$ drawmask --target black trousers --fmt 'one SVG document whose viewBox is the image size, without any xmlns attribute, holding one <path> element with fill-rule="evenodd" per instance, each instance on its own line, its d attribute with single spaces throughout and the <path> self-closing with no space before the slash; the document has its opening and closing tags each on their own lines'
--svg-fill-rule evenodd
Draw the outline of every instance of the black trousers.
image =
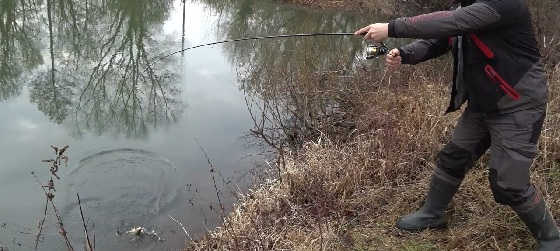
<svg viewBox="0 0 560 251">
<path fill-rule="evenodd" d="M 489 174 L 490 185 L 495 199 L 498 203 L 511 206 L 515 208 L 529 208 L 537 202 L 537 191 L 530 181 L 530 168 L 537 153 L 537 143 L 541 133 L 546 111 L 544 106 L 508 113 L 479 113 L 471 112 L 468 108 L 462 115 L 454 131 L 451 141 L 443 148 L 438 157 L 438 166 L 434 175 L 453 183 L 460 183 L 477 160 L 489 149 L 490 153 Z"/>
</svg>

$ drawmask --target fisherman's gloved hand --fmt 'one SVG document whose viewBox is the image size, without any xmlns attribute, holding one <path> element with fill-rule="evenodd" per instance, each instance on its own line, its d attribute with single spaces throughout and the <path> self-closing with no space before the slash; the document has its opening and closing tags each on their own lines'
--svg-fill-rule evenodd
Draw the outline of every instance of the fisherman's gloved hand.
<svg viewBox="0 0 560 251">
<path fill-rule="evenodd" d="M 368 40 L 372 40 L 376 42 L 382 42 L 388 38 L 388 23 L 374 23 L 376 24 L 371 24 L 365 27 L 360 29 L 353 34 L 356 35 L 360 35 L 364 37 L 364 39 Z"/>
<path fill-rule="evenodd" d="M 390 51 L 389 52 L 386 56 L 386 66 L 389 71 L 394 71 L 398 69 L 401 66 L 402 62 L 402 58 L 401 58 L 399 50 L 395 48 Z"/>
</svg>

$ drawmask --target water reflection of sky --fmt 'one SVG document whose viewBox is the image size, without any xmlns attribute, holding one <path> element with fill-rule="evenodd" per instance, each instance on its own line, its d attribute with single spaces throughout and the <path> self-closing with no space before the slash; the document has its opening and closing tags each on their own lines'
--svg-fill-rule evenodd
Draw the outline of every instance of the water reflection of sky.
<svg viewBox="0 0 560 251">
<path fill-rule="evenodd" d="M 176 248 L 184 246 L 184 237 L 181 231 L 174 231 L 177 227 L 166 215 L 172 215 L 190 227 L 193 233 L 202 233 L 205 229 L 204 217 L 209 219 L 209 228 L 216 219 L 215 213 L 208 212 L 209 202 L 215 204 L 215 192 L 209 178 L 207 161 L 196 143 L 195 138 L 205 148 L 217 169 L 226 177 L 237 176 L 243 177 L 255 162 L 262 162 L 262 158 L 253 154 L 261 150 L 249 147 L 244 137 L 254 125 L 247 110 L 243 88 L 252 91 L 251 83 L 265 90 L 278 81 L 249 83 L 244 80 L 242 88 L 237 77 L 250 80 L 252 75 L 270 77 L 266 71 L 242 72 L 265 65 L 272 69 L 292 65 L 306 74 L 321 70 L 332 62 L 341 60 L 352 66 L 355 54 L 361 50 L 361 40 L 352 37 L 336 38 L 315 38 L 256 41 L 199 48 L 156 63 L 155 67 L 169 69 L 178 76 L 166 87 L 179 89 L 176 96 L 182 108 L 177 121 L 159 123 L 156 128 L 148 122 L 146 132 L 127 134 L 130 125 L 113 124 L 124 120 L 94 121 L 111 125 L 98 132 L 79 120 L 77 124 L 70 115 L 60 124 L 53 122 L 37 103 L 31 101 L 33 86 L 23 87 L 20 96 L 11 98 L 0 105 L 0 225 L 7 221 L 9 232 L 0 227 L 0 245 L 12 245 L 12 237 L 30 247 L 32 235 L 13 234 L 27 226 L 34 228 L 41 215 L 44 204 L 42 192 L 29 173 L 34 170 L 44 183 L 48 177 L 47 167 L 39 161 L 52 157 L 51 145 L 69 145 L 70 164 L 63 172 L 56 199 L 61 208 L 68 208 L 78 191 L 84 199 L 86 210 L 103 206 L 128 202 L 121 207 L 123 218 L 130 216 L 132 206 L 143 205 L 150 209 L 152 205 L 140 200 L 151 197 L 136 194 L 139 201 L 117 200 L 119 193 L 131 188 L 138 190 L 154 189 L 153 194 L 168 194 L 169 186 L 180 192 L 177 200 L 156 208 L 156 214 L 131 220 L 128 224 L 157 225 L 168 241 L 165 245 Z M 334 11 L 310 11 L 259 0 L 234 0 L 228 1 L 199 0 L 186 2 L 186 47 L 230 38 L 281 33 L 326 32 L 350 32 L 366 18 L 348 15 Z M 181 1 L 176 0 L 163 23 L 150 23 L 146 42 L 150 58 L 155 58 L 180 49 L 183 15 Z M 104 240 L 100 250 L 137 250 L 143 247 L 131 246 L 114 237 L 114 225 L 97 227 L 97 240 Z M 46 24 L 40 27 L 43 36 L 42 53 L 46 64 L 38 68 L 46 73 L 51 65 Z M 76 229 L 77 240 L 81 237 L 81 222 L 77 221 L 76 209 L 65 213 L 69 228 Z M 44 249 L 56 250 L 62 243 L 52 226 Z M 76 79 L 83 86 L 89 75 L 79 71 L 76 78 L 62 69 L 57 72 L 57 79 Z M 58 46 L 58 55 L 70 60 L 74 54 L 67 51 L 70 46 Z M 127 18 L 136 12 L 120 9 L 114 12 Z M 88 74 L 95 66 L 96 62 L 86 61 L 83 66 Z M 144 176 L 135 176 L 130 167 L 139 171 L 136 175 L 156 173 L 151 181 Z M 100 28 L 112 19 L 104 16 L 99 21 Z M 121 51 L 114 49 L 117 60 L 127 55 Z M 186 202 L 194 196 L 196 200 L 194 208 Z M 89 215 L 95 223 L 95 216 L 103 214 L 93 211 Z M 156 184 L 166 184 L 167 188 L 160 190 Z M 117 78 L 113 78 L 110 88 L 114 88 Z M 133 24 L 132 28 L 141 29 L 143 25 Z M 135 2 L 124 1 L 114 3 L 130 4 Z M 154 246 L 153 250 L 162 250 L 161 246 Z M 80 126 L 80 133 L 76 133 L 76 126 Z M 107 36 L 103 30 L 99 36 Z M 225 189 L 221 195 L 227 197 Z M 101 193 L 112 193 L 108 197 Z"/>
<path fill-rule="evenodd" d="M 0 142 L 1 161 L 0 166 L 0 223 L 7 222 L 12 230 L 28 226 L 33 229 L 40 217 L 44 204 L 41 192 L 29 173 L 34 170 L 44 182 L 48 176 L 46 167 L 40 160 L 52 157 L 51 144 L 60 145 L 69 144 L 69 166 L 62 176 L 64 183 L 65 176 L 79 165 L 81 159 L 101 151 L 110 149 L 129 148 L 141 149 L 155 153 L 170 161 L 178 171 L 167 175 L 179 176 L 179 183 L 172 185 L 180 189 L 188 184 L 199 187 L 201 204 L 196 206 L 207 208 L 206 201 L 213 201 L 215 195 L 210 186 L 207 163 L 194 139 L 198 139 L 208 152 L 215 166 L 221 170 L 225 176 L 239 175 L 252 166 L 254 158 L 245 158 L 256 150 L 247 148 L 246 139 L 242 138 L 253 125 L 247 113 L 242 93 L 235 82 L 235 73 L 219 47 L 207 47 L 185 54 L 180 69 L 179 87 L 182 91 L 181 97 L 186 107 L 177 123 L 171 123 L 157 128 L 149 127 L 149 133 L 143 138 L 131 138 L 115 133 L 110 133 L 99 135 L 87 132 L 80 137 L 74 137 L 72 133 L 73 123 L 68 119 L 59 125 L 50 121 L 30 100 L 28 88 L 24 88 L 21 94 L 0 105 L 0 131 L 2 136 Z M 201 230 L 203 218 L 198 211 L 187 206 L 185 201 L 189 194 L 184 194 L 181 200 L 159 215 L 138 224 L 158 224 L 168 228 L 162 230 L 168 239 L 170 244 L 183 245 L 182 233 L 171 233 L 169 229 L 175 229 L 174 223 L 169 221 L 167 214 L 173 214 L 184 223 L 190 225 L 195 232 Z M 214 28 L 216 17 L 212 16 L 201 4 L 188 4 L 186 16 L 187 36 L 187 45 L 215 39 Z M 181 0 L 176 2 L 168 20 L 163 27 L 163 37 L 170 37 L 177 41 L 176 49 L 180 49 L 182 18 Z M 0 243 L 4 245 L 12 245 L 12 238 L 20 239 L 28 248 L 31 243 L 31 236 L 10 234 L 4 235 L 0 231 Z M 61 207 L 74 197 L 61 191 L 57 194 L 57 203 Z M 103 185 L 103 177 L 92 177 L 88 181 Z M 105 237 L 113 236 L 114 233 L 103 234 L 97 233 L 98 242 Z M 48 238 L 60 243 L 59 237 L 51 233 Z M 123 183 L 134 183 L 134 180 L 122 180 Z M 155 177 L 153 182 L 166 182 Z M 111 241 L 104 244 L 111 246 Z M 83 194 L 93 191 L 82 191 Z M 127 213 L 123 207 L 123 214 Z"/>
</svg>

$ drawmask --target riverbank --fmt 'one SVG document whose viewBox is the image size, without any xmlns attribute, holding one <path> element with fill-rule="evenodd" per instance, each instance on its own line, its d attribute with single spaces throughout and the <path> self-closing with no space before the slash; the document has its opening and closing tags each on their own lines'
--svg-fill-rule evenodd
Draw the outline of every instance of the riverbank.
<svg viewBox="0 0 560 251">
<path fill-rule="evenodd" d="M 296 85 L 314 89 L 308 92 L 324 96 L 337 90 L 342 93 L 344 118 L 353 125 L 351 129 L 327 130 L 318 136 L 307 140 L 301 149 L 285 151 L 283 164 L 271 168 L 272 174 L 278 169 L 278 175 L 254 187 L 235 204 L 233 212 L 226 217 L 223 226 L 207 234 L 203 239 L 189 244 L 187 249 L 204 250 L 452 250 L 518 250 L 534 248 L 535 243 L 529 232 L 510 209 L 495 203 L 488 185 L 485 156 L 466 178 L 449 211 L 450 227 L 446 230 L 409 233 L 398 231 L 394 226 L 397 218 L 418 208 L 424 196 L 437 153 L 448 140 L 459 113 L 443 115 L 448 99 L 447 87 L 451 77 L 450 57 L 444 58 L 416 66 L 406 66 L 391 75 L 384 75 L 382 71 L 370 68 L 357 68 L 351 78 L 342 86 L 337 72 L 328 72 L 311 76 L 296 76 Z M 543 192 L 554 215 L 560 215 L 560 154 L 560 99 L 560 67 L 558 63 L 558 45 L 549 44 L 550 38 L 558 35 L 548 24 L 554 17 L 546 11 L 555 10 L 545 0 L 531 6 L 537 14 L 535 20 L 539 38 L 548 37 L 541 42 L 550 84 L 548 115 L 540 143 L 540 151 L 534 165 L 532 180 Z M 322 7 L 351 8 L 360 1 L 321 1 L 303 0 L 298 3 Z"/>
<path fill-rule="evenodd" d="M 393 14 L 395 8 L 398 3 L 397 1 L 382 1 L 360 0 L 351 1 L 349 0 L 280 0 L 282 1 L 295 4 L 302 5 L 313 8 L 336 9 L 341 9 L 353 11 L 358 11 L 365 12 L 376 11 Z"/>
</svg>

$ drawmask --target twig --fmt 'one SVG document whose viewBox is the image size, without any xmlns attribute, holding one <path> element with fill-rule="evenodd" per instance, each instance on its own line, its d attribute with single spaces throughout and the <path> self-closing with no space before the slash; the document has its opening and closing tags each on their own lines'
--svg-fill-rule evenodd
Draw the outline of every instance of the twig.
<svg viewBox="0 0 560 251">
<path fill-rule="evenodd" d="M 59 226 L 59 232 L 62 237 L 64 240 L 67 247 L 69 251 L 74 251 L 74 250 L 68 238 L 68 233 L 64 228 L 63 221 L 62 223 L 62 218 L 58 212 L 53 200 L 54 196 L 52 193 L 48 192 L 47 191 L 45 187 L 49 187 L 41 185 L 37 177 L 34 172 L 30 172 L 40 186 L 42 190 L 43 190 L 46 197 L 46 203 L 50 203 L 57 218 L 57 222 Z"/>
<path fill-rule="evenodd" d="M 65 241 L 66 244 L 69 251 L 73 251 L 74 250 L 68 237 L 68 233 L 65 229 L 62 220 L 62 218 L 58 212 L 58 211 L 52 199 L 52 197 L 48 198 L 48 199 L 50 202 L 56 217 L 57 217 L 57 222 L 59 226 L 59 232 Z"/>
<path fill-rule="evenodd" d="M 38 232 L 36 236 L 35 243 L 35 250 L 38 250 L 38 245 L 39 241 L 42 231 L 44 224 L 45 220 L 46 222 L 48 207 L 48 199 L 45 204 L 44 214 L 42 219 L 43 220 L 39 221 L 38 230 Z"/>
<path fill-rule="evenodd" d="M 233 229 L 231 229 L 231 231 L 226 222 L 225 217 L 225 210 L 222 201 L 221 202 L 220 192 L 217 185 L 214 173 L 215 173 L 215 169 L 206 151 L 199 142 L 195 137 L 195 141 L 204 155 L 207 161 L 211 178 L 213 182 L 214 189 L 215 189 L 218 202 L 220 206 L 221 212 L 221 219 L 224 226 L 226 230 L 234 240 L 236 250 L 240 250 L 238 245 L 236 236 L 232 233 Z"/>
<path fill-rule="evenodd" d="M 206 151 L 202 146 L 196 138 L 195 141 L 201 150 L 203 154 L 207 161 L 211 178 L 213 182 L 214 188 L 216 192 L 217 200 L 218 200 L 221 211 L 222 223 L 225 223 L 225 210 L 223 204 L 221 200 L 220 194 L 215 178 L 215 174 L 214 176 L 215 169 Z"/>
<path fill-rule="evenodd" d="M 80 198 L 79 193 L 77 193 L 77 197 L 80 211 L 80 213 L 83 225 L 86 237 L 87 242 L 89 249 L 89 251 L 94 251 L 94 249 L 90 241 L 88 232 L 84 217 Z"/>
<path fill-rule="evenodd" d="M 62 218 L 58 212 L 53 200 L 55 196 L 56 191 L 54 181 L 52 177 L 59 179 L 61 178 L 57 174 L 59 168 L 62 164 L 62 160 L 67 166 L 68 158 L 64 153 L 70 147 L 67 145 L 63 147 L 58 147 L 51 144 L 51 148 L 55 151 L 56 159 L 43 160 L 42 162 L 49 163 L 50 165 L 50 169 L 51 177 L 46 185 L 42 185 L 35 173 L 31 171 L 31 174 L 34 178 L 36 182 L 43 191 L 46 199 L 43 219 L 39 222 L 38 231 L 35 242 L 35 248 L 37 251 L 40 237 L 47 215 L 49 201 L 54 213 L 57 218 L 57 222 L 59 226 L 59 232 L 63 239 L 69 251 L 73 251 L 74 250 L 71 243 L 69 239 L 68 233 L 65 229 L 62 220 Z"/>
<path fill-rule="evenodd" d="M 189 240 L 193 241 L 192 237 L 190 235 L 183 224 L 170 215 L 168 215 L 169 218 L 181 227 L 186 236 Z"/>
<path fill-rule="evenodd" d="M 501 251 L 501 249 L 497 242 L 497 240 L 496 239 L 493 235 L 492 238 L 494 242 L 494 244 L 497 250 L 500 251 Z"/>
</svg>

